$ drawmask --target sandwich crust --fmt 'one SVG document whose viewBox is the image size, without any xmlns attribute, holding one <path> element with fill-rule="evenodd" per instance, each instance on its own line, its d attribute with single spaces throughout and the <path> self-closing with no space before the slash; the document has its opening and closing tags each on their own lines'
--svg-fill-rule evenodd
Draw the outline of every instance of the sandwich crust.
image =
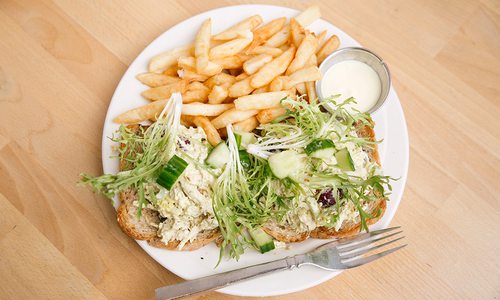
<svg viewBox="0 0 500 300">
<path fill-rule="evenodd" d="M 200 232 L 195 240 L 191 242 L 188 241 L 181 250 L 184 251 L 193 251 L 203 247 L 215 240 L 221 235 L 219 229 L 217 228 L 211 230 L 207 230 Z M 179 250 L 178 247 L 181 241 L 175 240 L 165 243 L 158 237 L 155 237 L 149 240 L 148 239 L 148 244 L 154 247 L 161 248 L 169 250 Z"/>
<path fill-rule="evenodd" d="M 117 211 L 117 220 L 119 225 L 123 232 L 135 239 L 142 240 L 147 240 L 156 237 L 158 228 L 151 224 L 160 224 L 160 219 L 159 214 L 154 210 L 147 208 L 142 208 L 142 217 L 138 220 L 137 215 L 138 208 L 133 203 L 137 197 L 135 191 L 130 189 L 119 194 L 119 198 L 121 203 Z"/>
<path fill-rule="evenodd" d="M 310 232 L 306 231 L 304 232 L 298 233 L 294 230 L 288 226 L 281 225 L 274 221 L 270 221 L 265 224 L 262 228 L 266 233 L 270 235 L 275 239 L 282 242 L 288 243 L 297 242 L 301 242 L 309 238 Z"/>
</svg>

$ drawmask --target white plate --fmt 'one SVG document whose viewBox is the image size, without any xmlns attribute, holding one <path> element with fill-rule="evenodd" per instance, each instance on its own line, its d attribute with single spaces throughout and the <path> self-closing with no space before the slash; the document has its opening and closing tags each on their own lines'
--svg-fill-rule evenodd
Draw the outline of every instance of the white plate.
<svg viewBox="0 0 500 300">
<path fill-rule="evenodd" d="M 111 121 L 118 114 L 148 102 L 141 98 L 140 93 L 147 88 L 135 79 L 135 75 L 146 71 L 150 58 L 163 51 L 192 42 L 197 31 L 203 21 L 208 18 L 212 17 L 213 31 L 216 33 L 245 18 L 255 14 L 260 14 L 265 22 L 281 16 L 292 17 L 299 12 L 289 8 L 265 5 L 239 5 L 212 10 L 190 18 L 178 24 L 162 34 L 147 47 L 143 51 L 130 66 L 121 80 L 114 94 L 107 113 L 103 131 L 102 151 L 103 169 L 105 173 L 116 173 L 118 169 L 118 161 L 110 159 L 112 142 L 108 139 L 119 127 Z M 225 260 L 214 270 L 219 254 L 218 248 L 212 244 L 193 252 L 168 251 L 151 247 L 144 241 L 138 241 L 139 245 L 160 264 L 183 279 L 191 279 L 265 262 L 308 251 L 326 241 L 310 239 L 302 243 L 294 244 L 290 250 L 279 250 L 263 255 L 254 251 L 249 251 L 243 255 L 239 261 Z M 388 226 L 395 213 L 403 193 L 407 174 L 409 150 L 406 124 L 398 97 L 392 88 L 388 100 L 383 109 L 374 115 L 377 139 L 383 139 L 380 149 L 381 158 L 385 174 L 401 179 L 393 183 L 393 191 L 384 217 L 372 228 L 376 229 Z M 298 269 L 276 273 L 230 286 L 219 290 L 222 293 L 245 296 L 267 296 L 284 294 L 302 290 L 319 284 L 339 274 L 341 272 L 330 272 L 307 266 Z M 318 20 L 308 27 L 316 32 L 328 29 L 328 35 L 335 34 L 340 38 L 342 47 L 359 46 L 357 42 L 338 28 L 323 20 Z M 117 198 L 114 205 L 118 204 Z"/>
</svg>

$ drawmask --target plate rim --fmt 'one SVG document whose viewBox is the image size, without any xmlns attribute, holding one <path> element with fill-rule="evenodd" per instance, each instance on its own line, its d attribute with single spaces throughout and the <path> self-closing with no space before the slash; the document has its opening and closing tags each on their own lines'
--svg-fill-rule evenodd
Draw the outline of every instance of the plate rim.
<svg viewBox="0 0 500 300">
<path fill-rule="evenodd" d="M 161 33 L 144 47 L 140 52 L 128 66 L 117 85 L 110 100 L 104 120 L 102 132 L 101 147 L 101 159 L 103 171 L 106 169 L 105 162 L 109 158 L 104 147 L 108 138 L 106 134 L 111 119 L 112 110 L 110 109 L 112 105 L 118 98 L 118 92 L 126 82 L 129 76 L 126 76 L 132 67 L 148 49 L 170 31 L 182 26 L 186 23 L 192 22 L 192 19 L 207 14 L 212 14 L 218 11 L 230 8 L 242 8 L 263 9 L 267 8 L 274 9 L 284 9 L 299 13 L 299 10 L 285 6 L 265 4 L 243 4 L 237 5 L 221 6 L 192 15 L 170 27 Z M 402 173 L 401 177 L 402 181 L 400 196 L 395 206 L 390 212 L 386 210 L 386 214 L 389 213 L 388 220 L 391 222 L 398 208 L 403 196 L 406 186 L 409 164 L 409 138 L 406 120 L 399 97 L 396 92 L 392 84 L 390 90 L 395 95 L 396 105 L 402 122 L 404 135 L 403 146 L 405 151 L 402 154 L 405 159 L 405 163 L 402 169 Z M 252 294 L 240 293 L 227 288 L 227 287 L 216 291 L 221 293 L 238 296 L 244 296 L 261 297 L 282 295 L 301 291 L 313 287 L 329 280 L 343 272 L 339 271 L 327 275 L 318 280 L 308 282 L 295 288 L 291 288 L 274 292 L 268 292 L 264 294 Z M 159 264 L 170 272 L 184 279 L 185 277 L 168 267 L 158 259 L 146 241 L 135 240 L 144 251 Z M 321 18 L 317 20 L 322 20 L 347 35 L 359 45 L 361 44 L 345 31 L 326 20 Z M 114 203 L 115 210 L 118 203 L 115 196 Z M 380 112 L 385 112 L 387 108 L 383 108 Z"/>
</svg>

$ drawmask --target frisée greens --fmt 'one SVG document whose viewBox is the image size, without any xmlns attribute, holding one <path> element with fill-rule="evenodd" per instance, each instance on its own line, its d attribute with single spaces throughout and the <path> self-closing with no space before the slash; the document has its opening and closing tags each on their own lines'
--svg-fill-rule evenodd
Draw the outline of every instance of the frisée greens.
<svg viewBox="0 0 500 300">
<path fill-rule="evenodd" d="M 81 183 L 91 186 L 94 191 L 100 192 L 111 199 L 119 192 L 132 188 L 138 190 L 138 214 L 140 217 L 142 209 L 148 202 L 145 197 L 145 185 L 152 180 L 156 180 L 161 169 L 170 159 L 174 155 L 175 143 L 178 129 L 180 125 L 180 116 L 182 100 L 180 96 L 175 94 L 165 107 L 158 117 L 158 120 L 146 129 L 139 127 L 137 131 L 122 125 L 119 129 L 117 136 L 113 138 L 113 141 L 124 146 L 118 150 L 118 157 L 124 164 L 126 170 L 121 171 L 116 174 L 107 174 L 97 177 L 93 177 L 87 174 L 81 174 Z"/>
</svg>

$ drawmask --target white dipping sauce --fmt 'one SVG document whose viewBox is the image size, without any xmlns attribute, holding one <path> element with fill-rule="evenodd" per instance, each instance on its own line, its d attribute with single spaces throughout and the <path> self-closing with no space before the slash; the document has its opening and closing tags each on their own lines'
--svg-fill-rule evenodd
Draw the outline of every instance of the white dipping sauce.
<svg viewBox="0 0 500 300">
<path fill-rule="evenodd" d="M 369 111 L 377 102 L 381 93 L 381 84 L 380 79 L 375 71 L 369 66 L 362 62 L 354 60 L 347 60 L 335 64 L 326 71 L 321 81 L 321 91 L 324 98 L 334 95 L 340 94 L 342 101 L 350 97 L 354 97 L 357 103 L 351 103 L 351 107 L 363 112 Z"/>
</svg>

